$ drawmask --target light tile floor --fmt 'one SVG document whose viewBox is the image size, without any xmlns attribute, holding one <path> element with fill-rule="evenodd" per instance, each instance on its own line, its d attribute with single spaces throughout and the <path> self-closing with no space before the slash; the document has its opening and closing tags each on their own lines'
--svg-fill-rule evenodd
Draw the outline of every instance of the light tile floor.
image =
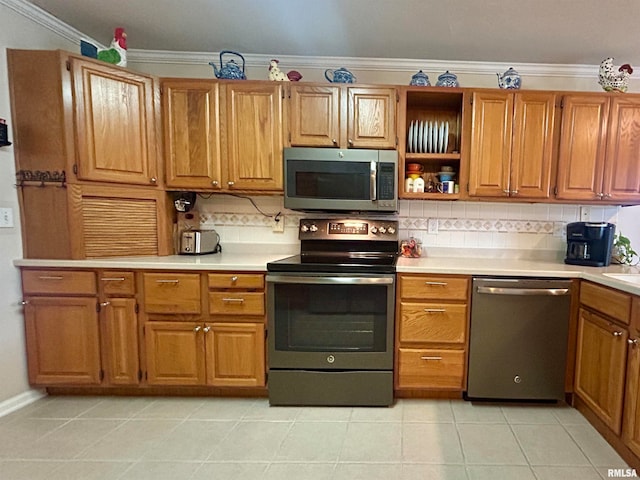
<svg viewBox="0 0 640 480">
<path fill-rule="evenodd" d="M 626 464 L 577 411 L 567 406 L 516 406 L 472 404 L 461 400 L 400 400 L 391 408 L 269 407 L 267 399 L 116 397 L 47 397 L 0 419 L 0 480 L 116 480 L 188 480 L 247 479 L 290 480 L 419 479 L 474 480 L 489 479 L 586 480 L 607 478 L 608 468 L 628 468 Z"/>
</svg>

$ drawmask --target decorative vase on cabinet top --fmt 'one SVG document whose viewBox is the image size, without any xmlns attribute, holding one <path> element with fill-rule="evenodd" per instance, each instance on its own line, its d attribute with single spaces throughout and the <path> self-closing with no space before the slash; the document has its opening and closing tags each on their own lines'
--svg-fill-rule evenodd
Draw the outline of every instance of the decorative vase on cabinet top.
<svg viewBox="0 0 640 480">
<path fill-rule="evenodd" d="M 426 75 L 422 70 L 418 70 L 420 71 L 418 72 L 412 76 L 410 83 L 411 86 L 431 86 L 427 73 Z"/>
<path fill-rule="evenodd" d="M 236 52 L 226 50 L 220 51 L 220 68 L 219 70 L 213 61 L 208 63 L 213 67 L 215 78 L 237 80 L 246 80 L 244 69 L 245 69 L 245 60 L 243 56 Z M 242 69 L 233 59 L 223 65 L 223 61 L 222 58 L 224 54 L 228 54 L 238 56 L 242 61 Z"/>
<path fill-rule="evenodd" d="M 338 69 L 333 70 L 329 69 L 325 70 L 325 77 L 329 82 L 334 83 L 353 83 L 356 81 L 356 77 L 348 70 L 343 67 Z"/>
<path fill-rule="evenodd" d="M 439 76 L 437 81 L 436 86 L 445 87 L 459 87 L 459 83 L 455 74 L 451 73 L 447 70 L 447 71 Z"/>
<path fill-rule="evenodd" d="M 521 78 L 517 71 L 510 67 L 509 69 L 502 74 L 497 73 L 498 79 L 498 84 L 500 88 L 505 89 L 519 89 L 521 85 Z"/>
</svg>

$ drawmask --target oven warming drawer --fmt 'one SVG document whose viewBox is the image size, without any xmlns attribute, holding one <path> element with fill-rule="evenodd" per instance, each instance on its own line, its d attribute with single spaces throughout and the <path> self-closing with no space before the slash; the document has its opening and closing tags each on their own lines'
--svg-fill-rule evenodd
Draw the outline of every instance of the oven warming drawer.
<svg viewBox="0 0 640 480">
<path fill-rule="evenodd" d="M 278 370 L 270 369 L 268 379 L 269 399 L 270 405 L 314 405 L 337 406 L 390 406 L 393 402 L 393 371 L 323 371 L 301 370 Z"/>
</svg>

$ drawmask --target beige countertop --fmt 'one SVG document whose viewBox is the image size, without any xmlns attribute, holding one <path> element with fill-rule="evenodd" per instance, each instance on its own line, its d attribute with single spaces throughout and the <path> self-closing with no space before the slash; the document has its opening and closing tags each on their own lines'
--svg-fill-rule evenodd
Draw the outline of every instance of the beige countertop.
<svg viewBox="0 0 640 480">
<path fill-rule="evenodd" d="M 445 274 L 542 277 L 565 278 L 582 278 L 634 294 L 640 295 L 640 283 L 633 283 L 606 276 L 605 273 L 625 273 L 640 274 L 640 268 L 617 265 L 606 267 L 591 267 L 567 265 L 560 261 L 539 260 L 508 258 L 438 256 L 438 257 L 404 258 L 400 256 L 397 266 L 398 273 L 422 273 Z M 216 270 L 251 271 L 266 271 L 266 263 L 297 253 L 288 249 L 278 251 L 258 248 L 259 253 L 225 252 L 214 254 L 195 256 L 176 255 L 161 257 L 129 257 L 76 260 L 14 259 L 14 265 L 18 267 L 53 268 L 93 268 L 116 269 L 178 270 L 189 271 Z"/>
</svg>

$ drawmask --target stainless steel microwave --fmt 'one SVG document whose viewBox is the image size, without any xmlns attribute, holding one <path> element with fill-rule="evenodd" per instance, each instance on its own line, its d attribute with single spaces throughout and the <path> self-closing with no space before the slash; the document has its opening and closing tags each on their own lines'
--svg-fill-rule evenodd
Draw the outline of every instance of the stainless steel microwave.
<svg viewBox="0 0 640 480">
<path fill-rule="evenodd" d="M 284 148 L 284 207 L 295 210 L 395 212 L 398 210 L 398 155 L 396 150 L 387 150 L 308 148 Z"/>
</svg>

